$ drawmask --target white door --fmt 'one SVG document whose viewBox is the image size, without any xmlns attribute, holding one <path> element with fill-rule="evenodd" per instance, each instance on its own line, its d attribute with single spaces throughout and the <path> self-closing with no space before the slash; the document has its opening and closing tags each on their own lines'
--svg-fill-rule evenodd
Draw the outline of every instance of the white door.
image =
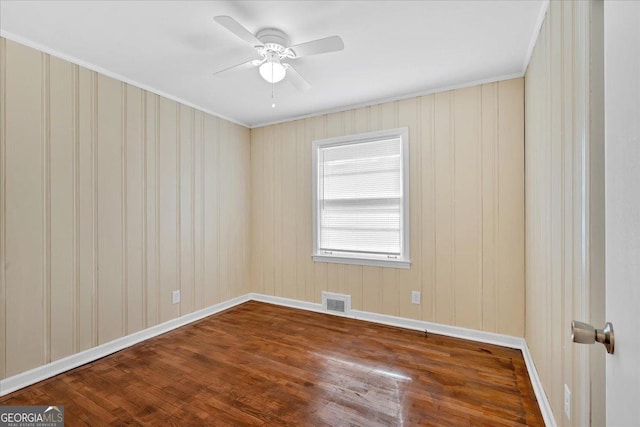
<svg viewBox="0 0 640 427">
<path fill-rule="evenodd" d="M 605 50 L 605 106 L 606 266 L 606 319 L 612 323 L 615 335 L 615 353 L 606 357 L 606 409 L 607 427 L 640 426 L 640 1 L 608 1 L 604 1 Z"/>
</svg>

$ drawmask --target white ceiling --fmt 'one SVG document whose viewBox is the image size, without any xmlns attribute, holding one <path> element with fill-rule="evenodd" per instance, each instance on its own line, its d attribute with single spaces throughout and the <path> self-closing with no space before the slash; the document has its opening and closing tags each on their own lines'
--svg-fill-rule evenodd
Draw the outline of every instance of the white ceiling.
<svg viewBox="0 0 640 427">
<path fill-rule="evenodd" d="M 71 1 L 18 1 L 0 0 L 0 30 L 3 36 L 41 49 L 79 64 L 251 127 L 329 111 L 484 81 L 490 81 L 523 75 L 546 5 L 545 0 L 505 1 Z M 295 68 L 314 86 L 308 92 L 297 92 L 286 79 L 275 85 L 277 106 L 271 109 L 271 86 L 259 77 L 257 69 L 244 70 L 222 77 L 211 76 L 214 71 L 254 58 L 252 48 L 212 20 L 215 15 L 230 15 L 254 33 L 266 27 L 275 27 L 287 33 L 292 45 L 333 35 L 341 36 L 345 45 L 344 51 L 298 59 Z"/>
</svg>

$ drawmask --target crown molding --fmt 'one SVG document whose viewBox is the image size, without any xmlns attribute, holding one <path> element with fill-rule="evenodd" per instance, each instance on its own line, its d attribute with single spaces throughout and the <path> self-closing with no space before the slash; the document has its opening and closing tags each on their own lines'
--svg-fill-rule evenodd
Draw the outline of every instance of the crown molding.
<svg viewBox="0 0 640 427">
<path fill-rule="evenodd" d="M 7 31 L 0 29 L 0 36 L 59 58 L 123 82 L 198 110 L 244 127 L 250 129 L 294 121 L 327 114 L 339 112 L 422 96 L 494 82 L 522 77 L 525 73 L 515 73 L 491 77 L 483 79 L 446 86 L 431 88 L 390 97 L 374 99 L 362 103 L 352 104 L 314 112 L 303 115 L 289 117 L 272 121 L 260 122 L 255 124 L 242 122 L 219 113 L 208 109 L 162 91 L 128 78 L 124 76 L 78 58 L 58 51 L 47 46 Z"/>
<path fill-rule="evenodd" d="M 0 36 L 15 42 L 37 50 L 93 71 L 139 88 L 151 93 L 158 95 L 227 121 L 237 124 L 246 128 L 251 128 L 248 124 L 226 116 L 162 91 L 101 67 L 92 63 L 85 61 L 74 56 L 63 53 L 52 48 L 19 35 L 0 29 Z"/>
<path fill-rule="evenodd" d="M 523 77 L 527 68 L 549 5 L 549 0 L 544 0 L 541 6 L 521 72 L 495 76 L 482 79 L 458 83 L 451 85 L 434 87 L 388 97 L 372 99 L 361 103 L 350 104 L 285 118 L 255 123 L 246 123 L 203 107 L 139 82 L 76 57 L 61 52 L 48 46 L 31 40 L 22 36 L 0 29 L 0 36 L 59 58 L 123 82 L 198 110 L 244 127 L 250 129 L 299 120 L 334 113 L 417 97 L 490 83 Z"/>
<path fill-rule="evenodd" d="M 390 97 L 376 99 L 360 103 L 337 107 L 320 111 L 278 120 L 257 123 L 250 126 L 251 129 L 289 122 L 328 114 L 340 112 L 392 102 L 449 91 L 485 84 L 519 78 L 524 76 L 524 72 L 518 72 L 509 74 L 491 77 L 457 84 L 426 89 Z"/>
</svg>

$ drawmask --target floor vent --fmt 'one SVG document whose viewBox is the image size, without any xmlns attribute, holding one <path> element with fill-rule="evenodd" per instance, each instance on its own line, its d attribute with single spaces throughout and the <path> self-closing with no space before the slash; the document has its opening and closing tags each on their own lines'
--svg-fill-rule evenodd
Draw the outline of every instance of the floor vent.
<svg viewBox="0 0 640 427">
<path fill-rule="evenodd" d="M 325 311 L 332 313 L 345 315 L 349 315 L 351 311 L 351 295 L 340 294 L 336 293 L 326 292 L 322 292 L 322 304 Z"/>
</svg>

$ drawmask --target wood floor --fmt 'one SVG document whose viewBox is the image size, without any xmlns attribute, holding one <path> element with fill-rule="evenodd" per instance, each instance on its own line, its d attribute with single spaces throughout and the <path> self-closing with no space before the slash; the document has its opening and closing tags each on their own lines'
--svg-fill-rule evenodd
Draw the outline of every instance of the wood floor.
<svg viewBox="0 0 640 427">
<path fill-rule="evenodd" d="M 332 426 L 485 425 L 489 426 L 544 425 L 520 351 L 501 347 L 390 327 L 344 318 L 281 307 L 252 301 L 139 344 L 97 361 L 0 398 L 0 404 L 65 405 L 66 426 L 92 425 L 259 426 L 287 425 Z"/>
</svg>

